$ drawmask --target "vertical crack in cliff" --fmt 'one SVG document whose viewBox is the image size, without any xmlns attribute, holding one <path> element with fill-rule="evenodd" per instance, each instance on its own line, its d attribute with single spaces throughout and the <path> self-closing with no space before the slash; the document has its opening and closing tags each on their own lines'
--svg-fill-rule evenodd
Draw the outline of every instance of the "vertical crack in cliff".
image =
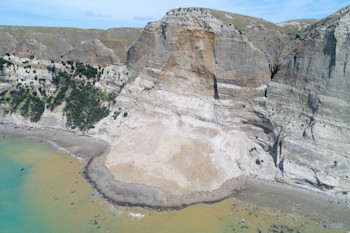
<svg viewBox="0 0 350 233">
<path fill-rule="evenodd" d="M 217 86 L 217 80 L 215 76 L 216 75 L 213 75 L 214 85 L 213 84 L 214 88 L 214 99 L 219 99 L 219 96 Z"/>
<path fill-rule="evenodd" d="M 281 129 L 279 133 L 277 134 L 278 135 L 274 134 L 274 143 L 272 147 L 271 149 L 270 147 L 270 153 L 274 161 L 275 166 L 279 168 L 282 173 L 284 172 L 284 156 L 282 152 L 283 148 L 282 147 L 282 142 L 285 136 L 285 135 L 282 129 Z M 273 132 L 272 130 L 271 132 Z"/>
<path fill-rule="evenodd" d="M 343 68 L 343 70 L 344 78 L 346 75 L 346 71 L 347 63 L 349 55 L 347 52 L 346 56 Z M 349 41 L 350 43 L 350 40 Z"/>
<path fill-rule="evenodd" d="M 279 65 L 275 64 L 273 65 L 271 65 L 271 79 L 272 81 L 274 77 L 277 73 L 279 69 Z"/>
<path fill-rule="evenodd" d="M 161 33 L 163 37 L 163 38 L 165 42 L 167 38 L 166 35 L 166 30 L 167 24 L 165 23 L 164 22 L 161 26 Z"/>
<path fill-rule="evenodd" d="M 336 64 L 336 45 L 337 41 L 334 34 L 335 30 L 334 28 L 328 35 L 327 38 L 326 44 L 323 50 L 324 54 L 330 57 L 329 66 L 329 72 L 328 74 L 330 79 L 331 75 L 331 74 Z"/>
<path fill-rule="evenodd" d="M 284 170 L 284 156 L 282 154 L 282 140 L 280 140 L 279 143 L 279 152 L 280 162 L 278 164 L 279 169 L 282 171 L 283 174 Z"/>
</svg>

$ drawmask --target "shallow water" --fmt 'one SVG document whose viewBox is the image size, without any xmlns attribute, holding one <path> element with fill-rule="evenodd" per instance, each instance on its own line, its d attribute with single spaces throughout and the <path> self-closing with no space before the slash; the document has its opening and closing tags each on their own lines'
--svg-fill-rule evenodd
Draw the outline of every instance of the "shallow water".
<svg viewBox="0 0 350 233">
<path fill-rule="evenodd" d="M 84 179 L 81 174 L 85 164 L 78 160 L 74 159 L 69 155 L 59 153 L 45 145 L 26 140 L 7 141 L 0 139 L 0 232 L 8 233 L 31 232 L 36 233 L 49 232 L 53 233 L 72 232 L 76 233 L 97 232 L 283 232 L 345 232 L 350 230 L 343 228 L 324 228 L 324 223 L 318 224 L 304 216 L 242 201 L 232 198 L 223 201 L 212 205 L 202 204 L 192 206 L 179 211 L 167 211 L 161 212 L 145 209 L 113 206 L 103 201 Z"/>
</svg>

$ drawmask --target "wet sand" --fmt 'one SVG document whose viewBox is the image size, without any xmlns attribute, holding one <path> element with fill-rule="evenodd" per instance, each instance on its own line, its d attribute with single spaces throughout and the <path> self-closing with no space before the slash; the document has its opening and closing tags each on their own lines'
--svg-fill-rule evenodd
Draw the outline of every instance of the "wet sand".
<svg viewBox="0 0 350 233">
<path fill-rule="evenodd" d="M 9 232 L 31 232 L 39 233 L 50 232 L 54 233 L 67 232 L 83 233 L 88 232 L 149 232 L 156 233 L 167 232 L 171 233 L 190 232 L 197 233 L 210 232 L 239 232 L 243 233 L 260 232 L 283 232 L 318 233 L 346 233 L 350 228 L 335 228 L 329 224 L 325 225 L 315 224 L 306 216 L 301 215 L 277 209 L 254 204 L 234 198 L 229 198 L 214 204 L 197 204 L 181 210 L 157 211 L 151 209 L 135 207 L 122 207 L 104 202 L 80 174 L 85 165 L 81 160 L 73 159 L 70 155 L 58 153 L 43 144 L 34 143 L 29 140 L 16 140 L 9 144 L 1 153 L 15 160 L 20 164 L 28 164 L 30 168 L 26 169 L 26 181 L 21 192 L 25 199 L 27 204 L 18 209 L 22 214 L 25 206 L 31 218 L 27 225 L 21 226 L 21 222 L 15 222 L 14 226 L 20 227 L 19 231 L 5 231 Z M 42 226 L 42 230 L 38 230 L 38 225 Z M 18 170 L 24 165 L 19 165 Z"/>
<path fill-rule="evenodd" d="M 88 136 L 84 135 L 80 135 L 72 132 L 59 130 L 52 128 L 34 128 L 3 124 L 0 124 L 0 137 L 9 139 L 22 138 L 30 138 L 38 142 L 50 144 L 50 145 L 61 151 L 71 153 L 71 154 L 80 158 L 87 162 L 91 159 L 96 156 L 101 155 L 108 150 L 109 146 L 107 142 Z"/>
<path fill-rule="evenodd" d="M 84 135 L 79 135 L 71 132 L 48 128 L 31 128 L 0 124 L 0 135 L 5 138 L 29 138 L 42 143 L 47 143 L 64 152 L 71 153 L 71 155 L 81 158 L 88 164 L 84 171 L 84 175 L 95 189 L 99 191 L 104 198 L 110 202 L 120 205 L 148 207 L 161 210 L 176 209 L 181 209 L 197 203 L 212 203 L 220 201 L 227 198 L 240 191 L 244 186 L 244 178 L 240 177 L 226 181 L 219 189 L 212 191 L 195 192 L 175 195 L 157 188 L 141 184 L 127 183 L 120 182 L 114 179 L 104 165 L 105 156 L 111 146 L 104 141 Z"/>
<path fill-rule="evenodd" d="M 128 184 L 115 181 L 107 170 L 103 165 L 104 157 L 109 148 L 109 144 L 103 141 L 84 135 L 79 135 L 69 132 L 48 128 L 38 129 L 12 126 L 0 124 L 0 136 L 6 138 L 15 138 L 28 137 L 38 142 L 47 143 L 52 146 L 54 141 L 57 145 L 53 146 L 64 151 L 65 149 L 76 156 L 80 157 L 88 164 L 84 171 L 85 176 L 89 181 L 102 195 L 107 201 L 120 205 L 125 205 L 149 207 L 161 210 L 172 209 L 181 209 L 196 203 L 214 203 L 234 195 L 240 200 L 278 209 L 292 213 L 297 213 L 312 217 L 315 222 L 331 222 L 334 227 L 349 226 L 350 222 L 350 207 L 349 203 L 340 202 L 336 199 L 322 194 L 282 184 L 271 182 L 264 182 L 257 180 L 240 178 L 226 182 L 221 188 L 213 192 L 192 193 L 187 195 L 179 196 L 174 196 L 159 189 L 139 184 Z"/>
<path fill-rule="evenodd" d="M 286 184 L 256 180 L 252 179 L 246 179 L 246 188 L 236 195 L 235 197 L 241 201 L 253 203 L 260 206 L 265 206 L 271 208 L 279 209 L 291 213 L 295 213 L 307 216 L 315 222 L 324 225 L 325 223 L 328 227 L 337 228 L 345 227 L 350 228 L 350 208 L 349 204 L 327 195 L 296 187 Z"/>
</svg>

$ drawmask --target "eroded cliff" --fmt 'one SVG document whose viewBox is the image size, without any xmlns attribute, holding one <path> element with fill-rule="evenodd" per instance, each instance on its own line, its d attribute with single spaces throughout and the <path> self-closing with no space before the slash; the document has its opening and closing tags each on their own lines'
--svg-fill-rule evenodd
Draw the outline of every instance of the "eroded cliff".
<svg viewBox="0 0 350 233">
<path fill-rule="evenodd" d="M 348 198 L 347 192 L 350 188 L 350 146 L 349 123 L 350 109 L 349 75 L 350 7 L 346 7 L 333 15 L 317 22 L 306 20 L 278 25 L 256 18 L 201 8 L 178 9 L 169 11 L 162 20 L 148 24 L 139 37 L 128 50 L 126 66 L 107 66 L 101 74 L 101 79 L 93 82 L 93 86 L 115 91 L 118 95 L 109 115 L 87 130 L 86 134 L 106 140 L 112 145 L 108 154 L 94 159 L 89 165 L 87 171 L 99 190 L 118 202 L 155 206 L 173 206 L 201 201 L 213 201 L 227 196 L 242 185 L 242 177 L 252 177 L 289 183 Z M 99 50 L 104 50 L 99 59 L 113 61 L 111 54 L 98 40 L 80 45 L 67 54 L 69 59 L 76 59 L 86 53 L 98 55 Z M 8 70 L 2 78 L 4 90 L 11 79 L 13 83 L 16 76 Z M 47 125 L 45 116 L 33 126 Z M 23 124 L 21 116 L 16 115 L 16 123 Z M 11 114 L 1 119 L 11 123 Z M 65 127 L 66 119 L 62 119 L 64 123 L 55 127 Z M 71 71 L 77 80 L 79 75 Z M 68 104 L 63 101 L 61 109 Z"/>
<path fill-rule="evenodd" d="M 279 66 L 279 70 L 268 85 L 265 115 L 269 118 L 275 127 L 279 127 L 279 148 L 276 152 L 275 162 L 283 172 L 281 179 L 304 184 L 311 184 L 316 187 L 331 191 L 342 189 L 348 189 L 350 184 L 349 162 L 350 156 L 350 133 L 349 129 L 350 113 L 350 75 L 349 71 L 350 37 L 350 21 L 349 6 L 313 25 L 305 33 L 305 37 L 301 38 L 301 43 Z"/>
<path fill-rule="evenodd" d="M 128 68 L 137 79 L 120 94 L 125 95 L 129 104 L 131 100 L 137 105 L 131 109 L 130 116 L 123 126 L 124 130 L 106 158 L 105 165 L 116 179 L 123 182 L 144 184 L 174 193 L 187 193 L 218 189 L 227 180 L 241 176 L 249 176 L 303 185 L 342 195 L 349 187 L 349 158 L 350 140 L 348 127 L 349 115 L 348 73 L 349 35 L 349 6 L 333 15 L 308 27 L 301 27 L 301 31 L 280 27 L 260 19 L 199 8 L 178 9 L 168 12 L 161 21 L 150 23 L 128 51 Z"/>
</svg>

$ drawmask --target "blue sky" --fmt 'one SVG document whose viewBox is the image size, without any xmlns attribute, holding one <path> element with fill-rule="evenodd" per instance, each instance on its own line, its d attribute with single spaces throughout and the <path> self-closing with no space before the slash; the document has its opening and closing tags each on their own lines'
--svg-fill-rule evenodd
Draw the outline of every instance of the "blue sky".
<svg viewBox="0 0 350 233">
<path fill-rule="evenodd" d="M 150 21 L 160 20 L 168 10 L 183 7 L 204 7 L 263 18 L 275 23 L 298 18 L 312 18 L 321 19 L 333 13 L 346 5 L 350 4 L 349 0 L 211 0 L 180 0 L 174 1 L 156 0 L 67 0 L 1 0 L 0 5 L 0 25 L 46 26 L 61 27 L 98 28 L 105 29 L 115 27 L 144 27 Z"/>
</svg>

